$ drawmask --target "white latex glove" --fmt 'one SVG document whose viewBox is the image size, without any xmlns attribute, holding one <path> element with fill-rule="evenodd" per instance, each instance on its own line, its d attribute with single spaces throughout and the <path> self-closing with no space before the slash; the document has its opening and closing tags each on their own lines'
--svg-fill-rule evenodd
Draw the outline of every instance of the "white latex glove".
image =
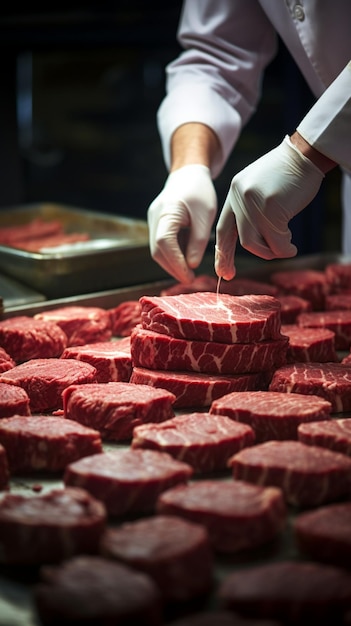
<svg viewBox="0 0 351 626">
<path fill-rule="evenodd" d="M 324 174 L 291 143 L 290 139 L 287 135 L 280 145 L 245 168 L 232 179 L 231 186 L 218 221 L 216 232 L 215 270 L 217 275 L 229 280 L 235 276 L 234 256 L 238 235 L 243 248 L 266 260 L 277 258 L 288 258 L 296 255 L 297 249 L 291 242 L 292 234 L 288 227 L 289 221 L 309 204 L 319 190 Z"/>
<path fill-rule="evenodd" d="M 199 164 L 191 164 L 183 167 L 170 174 L 162 191 L 152 203 L 148 210 L 149 241 L 151 254 L 153 258 L 159 265 L 180 282 L 188 283 L 194 279 L 193 269 L 199 266 L 209 240 L 212 226 L 217 212 L 217 198 L 209 168 Z M 181 250 L 178 239 L 178 235 L 182 229 L 189 229 L 189 237 L 185 253 Z"/>
</svg>

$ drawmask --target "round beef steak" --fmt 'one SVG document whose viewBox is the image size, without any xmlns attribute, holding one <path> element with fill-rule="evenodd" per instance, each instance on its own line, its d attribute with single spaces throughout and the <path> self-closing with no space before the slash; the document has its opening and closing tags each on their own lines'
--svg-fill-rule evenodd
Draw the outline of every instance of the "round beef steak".
<svg viewBox="0 0 351 626">
<path fill-rule="evenodd" d="M 67 337 L 65 333 L 57 324 L 50 320 L 46 321 L 22 315 L 10 318 L 0 321 L 0 344 L 15 362 L 19 363 L 38 358 L 52 358 L 59 357 L 67 345 Z"/>
<path fill-rule="evenodd" d="M 72 305 L 60 307 L 39 313 L 34 316 L 34 319 L 54 322 L 65 332 L 68 341 L 67 346 L 78 345 L 83 345 L 89 343 L 105 341 L 111 338 L 112 334 L 110 315 L 106 310 L 99 307 L 95 307 Z"/>
<path fill-rule="evenodd" d="M 297 316 L 301 313 L 310 311 L 312 308 L 311 302 L 305 299 L 295 295 L 284 295 L 278 294 L 276 297 L 281 305 L 281 323 L 288 325 L 296 323 Z"/>
<path fill-rule="evenodd" d="M 99 556 L 77 556 L 56 566 L 44 566 L 41 571 L 41 582 L 35 586 L 34 593 L 35 606 L 43 626 L 50 626 L 59 624 L 79 625 L 83 624 L 108 625 L 162 626 L 162 609 L 160 593 L 154 581 L 144 573 L 135 571 L 127 566 Z"/>
<path fill-rule="evenodd" d="M 100 540 L 106 525 L 106 511 L 104 505 L 84 490 L 76 488 L 55 489 L 40 495 L 6 494 L 0 501 L 0 532 L 1 562 L 8 564 L 18 564 L 24 565 L 56 562 L 80 553 L 97 553 Z"/>
<path fill-rule="evenodd" d="M 338 350 L 349 350 L 351 346 L 351 310 L 330 310 L 328 311 L 314 311 L 300 314 L 297 319 L 297 324 L 302 327 L 307 328 L 322 328 L 331 330 L 335 335 L 335 348 Z"/>
<path fill-rule="evenodd" d="M 30 415 L 30 401 L 27 392 L 23 389 L 14 385 L 10 385 L 0 381 L 0 418 L 5 418 L 16 414 L 23 415 Z"/>
<path fill-rule="evenodd" d="M 5 448 L 11 474 L 34 472 L 59 472 L 64 470 L 66 465 L 88 455 L 102 452 L 102 444 L 100 434 L 96 431 L 61 417 L 42 415 L 21 416 L 17 415 L 0 420 L 0 442 Z"/>
<path fill-rule="evenodd" d="M 349 569 L 351 564 L 351 502 L 344 502 L 326 505 L 315 510 L 303 512 L 296 516 L 293 523 L 293 530 L 298 547 L 303 554 L 314 560 L 329 563 Z"/>
<path fill-rule="evenodd" d="M 156 509 L 159 514 L 178 515 L 196 523 L 203 524 L 207 529 L 213 546 L 216 551 L 224 553 L 231 553 L 255 548 L 270 541 L 280 533 L 285 526 L 287 514 L 282 492 L 275 487 L 263 487 L 240 481 L 199 480 L 195 482 L 177 486 L 162 493 L 158 499 Z"/>
<path fill-rule="evenodd" d="M 175 401 L 175 395 L 164 389 L 150 386 L 121 382 L 111 382 L 107 383 L 96 383 L 81 385 L 71 385 L 63 391 L 62 395 L 65 418 L 74 420 L 99 431 L 105 440 L 123 441 L 132 437 L 134 427 L 149 421 L 156 422 L 161 422 L 174 416 L 173 405 Z"/>
<path fill-rule="evenodd" d="M 327 328 L 306 328 L 293 324 L 286 325 L 284 323 L 281 328 L 282 333 L 289 338 L 289 344 L 287 350 L 287 358 L 288 362 L 336 362 L 339 360 L 336 352 L 335 343 L 335 333 Z"/>
<path fill-rule="evenodd" d="M 282 295 L 294 295 L 302 298 L 310 302 L 313 310 L 322 310 L 324 307 L 325 298 L 328 294 L 330 290 L 330 286 L 325 275 L 324 271 L 312 269 L 292 269 L 273 272 L 270 277 L 271 282 L 277 287 Z"/>
<path fill-rule="evenodd" d="M 96 369 L 90 364 L 72 359 L 67 359 L 54 358 L 50 359 L 34 359 L 21 364 L 0 375 L 0 382 L 4 382 L 10 384 L 22 387 L 26 392 L 30 400 L 30 409 L 32 413 L 48 411 L 63 408 L 62 399 L 61 395 L 64 389 L 70 385 L 88 383 L 95 381 Z"/>
<path fill-rule="evenodd" d="M 284 626 L 325 626 L 345 624 L 344 618 L 351 607 L 351 573 L 336 567 L 313 562 L 285 560 L 266 564 L 260 564 L 239 569 L 225 576 L 219 586 L 217 595 L 219 604 L 224 608 L 239 613 L 244 617 L 281 620 Z"/>
<path fill-rule="evenodd" d="M 214 401 L 210 408 L 210 414 L 227 416 L 231 419 L 247 424 L 254 430 L 256 443 L 259 443 L 273 439 L 279 440 L 298 439 L 297 432 L 299 424 L 316 420 L 326 420 L 330 419 L 331 403 L 318 396 L 308 396 L 300 394 L 291 394 L 269 391 L 251 391 L 249 392 L 233 392 Z"/>
<path fill-rule="evenodd" d="M 0 347 L 0 373 L 1 373 L 10 369 L 16 365 L 15 361 L 12 358 L 6 351 L 4 348 Z"/>
<path fill-rule="evenodd" d="M 310 446 L 298 441 L 268 441 L 242 450 L 235 454 L 227 463 L 232 468 L 234 479 L 248 481 L 256 484 L 273 485 L 281 488 L 288 503 L 298 507 L 311 507 L 338 500 L 351 496 L 351 459 L 345 455 L 316 446 Z"/>
<path fill-rule="evenodd" d="M 298 439 L 306 444 L 320 446 L 351 456 L 351 418 L 344 418 L 336 419 L 336 418 L 327 423 L 317 421 L 312 424 L 301 424 L 298 428 Z"/>
<path fill-rule="evenodd" d="M 101 543 L 101 553 L 105 556 L 122 562 L 151 576 L 159 588 L 166 602 L 183 602 L 202 596 L 210 590 L 213 583 L 213 558 L 212 549 L 207 531 L 205 527 L 175 516 L 167 516 L 157 515 L 146 519 L 142 519 L 123 524 L 115 528 L 108 528 L 104 534 Z"/>
<path fill-rule="evenodd" d="M 317 395 L 322 397 L 329 401 L 332 405 L 332 412 L 345 412 L 351 410 L 351 367 L 338 363 L 295 363 L 280 367 L 273 374 L 269 387 L 269 391 L 275 391 L 291 393 L 299 393 L 309 395 Z"/>
<path fill-rule="evenodd" d="M 64 476 L 65 485 L 81 486 L 104 502 L 109 514 L 115 516 L 120 516 L 131 513 L 138 513 L 150 512 L 154 510 L 157 498 L 161 492 L 179 483 L 186 483 L 194 472 L 189 465 L 174 459 L 169 455 L 158 451 L 126 448 L 120 448 L 111 451 L 89 456 L 79 460 L 67 466 Z"/>
<path fill-rule="evenodd" d="M 103 383 L 114 381 L 121 381 L 128 382 L 132 371 L 132 365 L 130 347 L 126 348 L 120 341 L 108 341 L 104 342 L 98 342 L 81 346 L 70 346 L 65 349 L 60 358 L 74 358 L 89 363 L 96 368 L 96 382 Z"/>
<path fill-rule="evenodd" d="M 113 308 L 108 310 L 110 318 L 113 336 L 120 337 L 129 337 L 137 324 L 141 324 L 141 306 L 139 300 L 128 300 L 130 301 L 125 301 Z"/>
<path fill-rule="evenodd" d="M 236 452 L 248 445 L 252 445 L 256 439 L 251 427 L 234 421 L 225 415 L 212 415 L 208 413 L 195 412 L 190 414 L 178 415 L 159 424 L 146 424 L 136 427 L 133 432 L 132 448 L 141 448 L 154 449 L 169 453 L 173 457 L 191 465 L 196 473 L 211 472 L 226 469 L 228 459 Z"/>
</svg>

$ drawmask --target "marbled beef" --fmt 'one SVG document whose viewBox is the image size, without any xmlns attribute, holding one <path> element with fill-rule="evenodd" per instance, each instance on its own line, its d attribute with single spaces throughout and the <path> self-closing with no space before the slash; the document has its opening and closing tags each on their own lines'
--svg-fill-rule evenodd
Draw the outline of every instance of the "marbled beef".
<svg viewBox="0 0 351 626">
<path fill-rule="evenodd" d="M 335 333 L 327 328 L 306 328 L 293 324 L 282 324 L 281 332 L 289 338 L 289 344 L 287 350 L 287 358 L 288 362 L 336 362 L 339 360 L 336 352 L 335 343 Z"/>
<path fill-rule="evenodd" d="M 274 369 L 286 363 L 286 355 L 288 347 L 288 338 L 282 338 L 274 340 L 267 340 L 260 342 L 227 344 L 211 341 L 198 341 L 175 338 L 137 326 L 131 333 L 131 353 L 134 366 L 157 370 L 190 371 L 221 375 L 259 372 Z"/>
<path fill-rule="evenodd" d="M 67 345 L 67 337 L 64 331 L 56 324 L 50 320 L 45 321 L 22 315 L 0 321 L 0 344 L 15 362 L 19 363 L 38 358 L 52 358 L 59 357 Z"/>
<path fill-rule="evenodd" d="M 311 445 L 315 445 L 324 447 L 351 456 L 351 418 L 342 418 L 338 419 L 334 418 L 326 423 L 323 421 L 318 421 L 308 424 L 300 424 L 298 428 L 298 439 L 304 443 Z"/>
<path fill-rule="evenodd" d="M 34 319 L 55 322 L 65 332 L 68 342 L 67 346 L 77 345 L 81 345 L 103 341 L 110 339 L 112 335 L 111 320 L 108 312 L 100 307 L 95 307 L 72 305 L 68 305 L 37 313 L 34 317 Z"/>
<path fill-rule="evenodd" d="M 351 310 L 331 310 L 329 311 L 315 311 L 300 314 L 297 318 L 297 324 L 302 327 L 307 328 L 318 328 L 329 329 L 335 333 L 335 348 L 338 350 L 349 350 L 351 345 Z"/>
<path fill-rule="evenodd" d="M 182 339 L 191 339 L 203 341 L 216 341 L 226 343 L 245 343 L 261 341 L 268 339 L 277 339 L 281 338 L 280 327 L 281 323 L 279 302 L 273 296 L 257 295 L 234 296 L 209 292 L 194 293 L 160 297 L 144 296 L 140 299 L 142 324 L 144 328 Z"/>
<path fill-rule="evenodd" d="M 101 383 L 121 381 L 128 382 L 132 371 L 132 364 L 130 346 L 124 339 L 119 341 L 114 341 L 98 342 L 81 346 L 70 346 L 65 349 L 60 358 L 73 358 L 92 364 L 96 369 L 96 382 Z"/>
<path fill-rule="evenodd" d="M 30 415 L 30 402 L 29 397 L 25 390 L 15 385 L 10 385 L 4 382 L 0 382 L 0 418 L 5 418 L 16 414 L 23 415 Z"/>
</svg>

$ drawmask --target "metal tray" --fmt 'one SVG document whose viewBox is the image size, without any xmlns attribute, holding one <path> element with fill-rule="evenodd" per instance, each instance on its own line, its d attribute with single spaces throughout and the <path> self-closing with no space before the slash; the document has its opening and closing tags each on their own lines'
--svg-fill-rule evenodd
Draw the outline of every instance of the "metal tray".
<svg viewBox="0 0 351 626">
<path fill-rule="evenodd" d="M 144 283 L 167 277 L 167 275 L 152 259 L 149 250 L 147 222 L 118 215 L 114 216 L 73 207 L 51 203 L 44 203 L 6 208 L 0 212 L 0 227 L 30 223 L 35 218 L 46 220 L 60 220 L 66 233 L 78 232 L 89 233 L 89 241 L 48 249 L 43 252 L 29 252 L 0 244 L 0 264 L 1 272 L 19 281 L 49 298 L 56 298 Z"/>
</svg>

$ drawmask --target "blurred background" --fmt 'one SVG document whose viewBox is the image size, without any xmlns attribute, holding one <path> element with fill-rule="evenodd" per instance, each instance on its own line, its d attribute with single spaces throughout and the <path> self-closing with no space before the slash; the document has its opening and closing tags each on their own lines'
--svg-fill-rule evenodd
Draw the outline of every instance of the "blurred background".
<svg viewBox="0 0 351 626">
<path fill-rule="evenodd" d="M 123 0 L 101 3 L 102 9 L 93 3 L 52 4 L 47 12 L 32 3 L 28 11 L 13 3 L 9 8 L 0 10 L 0 60 L 2 85 L 0 104 L 0 211 L 14 205 L 49 201 L 89 209 L 145 219 L 148 205 L 160 191 L 167 176 L 156 125 L 156 111 L 164 95 L 165 65 L 179 53 L 176 32 L 182 1 Z M 313 102 L 311 94 L 293 61 L 281 43 L 277 56 L 266 72 L 261 105 L 243 132 L 234 154 L 215 183 L 221 207 L 234 173 L 280 142 L 286 132 L 291 132 Z M 294 240 L 301 254 L 340 251 L 341 214 L 339 189 L 340 173 L 336 170 L 329 174 L 314 202 L 293 221 Z"/>
</svg>

